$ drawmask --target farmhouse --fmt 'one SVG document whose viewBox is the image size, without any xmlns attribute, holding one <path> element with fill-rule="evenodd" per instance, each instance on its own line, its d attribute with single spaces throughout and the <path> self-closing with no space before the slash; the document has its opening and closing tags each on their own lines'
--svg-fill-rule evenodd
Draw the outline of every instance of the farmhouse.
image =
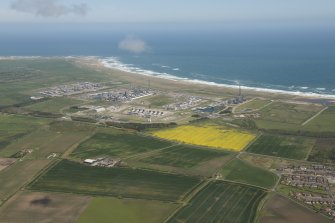
<svg viewBox="0 0 335 223">
<path fill-rule="evenodd" d="M 120 164 L 121 160 L 119 159 L 102 158 L 98 158 L 96 159 L 86 159 L 84 160 L 84 164 L 87 164 L 91 166 L 107 167 L 109 168 L 114 167 Z"/>
<path fill-rule="evenodd" d="M 86 164 L 92 165 L 93 164 L 97 161 L 93 159 L 85 159 L 84 162 Z"/>
</svg>

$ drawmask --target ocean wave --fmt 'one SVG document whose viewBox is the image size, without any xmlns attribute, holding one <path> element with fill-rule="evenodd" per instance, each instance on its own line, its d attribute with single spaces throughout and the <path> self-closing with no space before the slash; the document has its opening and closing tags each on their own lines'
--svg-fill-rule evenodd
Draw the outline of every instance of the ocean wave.
<svg viewBox="0 0 335 223">
<path fill-rule="evenodd" d="M 309 87 L 299 87 L 300 89 L 305 90 L 309 89 Z"/>
<path fill-rule="evenodd" d="M 313 92 L 311 91 L 307 92 L 303 92 L 295 89 L 307 90 L 311 88 L 307 87 L 299 87 L 291 86 L 287 88 L 291 90 L 272 89 L 274 88 L 260 87 L 242 86 L 230 84 L 226 84 L 207 81 L 196 79 L 191 79 L 183 77 L 179 77 L 171 74 L 158 72 L 153 71 L 139 68 L 132 65 L 122 63 L 117 57 L 110 57 L 108 58 L 99 58 L 100 61 L 105 67 L 119 70 L 127 72 L 139 74 L 147 76 L 151 76 L 174 81 L 183 81 L 196 84 L 202 84 L 211 86 L 222 87 L 237 89 L 240 87 L 244 90 L 249 90 L 258 92 L 284 94 L 307 97 L 335 99 L 335 95 L 325 93 L 321 93 L 318 91 L 325 91 L 327 88 L 316 88 L 317 92 Z"/>
<path fill-rule="evenodd" d="M 153 63 L 152 66 L 158 67 L 171 70 L 176 71 L 180 71 L 180 68 L 176 68 L 166 65 L 159 64 Z"/>
</svg>

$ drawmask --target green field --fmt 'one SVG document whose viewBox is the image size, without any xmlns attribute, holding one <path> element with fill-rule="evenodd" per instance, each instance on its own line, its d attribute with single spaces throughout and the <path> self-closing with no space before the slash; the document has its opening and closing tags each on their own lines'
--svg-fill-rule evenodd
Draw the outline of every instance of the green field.
<svg viewBox="0 0 335 223">
<path fill-rule="evenodd" d="M 158 96 L 154 96 L 148 99 L 149 102 L 151 106 L 156 107 L 160 107 L 165 105 L 170 104 L 174 102 L 174 99 L 172 97 L 164 95 L 156 95 Z"/>
<path fill-rule="evenodd" d="M 56 97 L 58 98 L 49 99 L 49 100 L 38 103 L 33 104 L 28 106 L 26 106 L 23 108 L 30 111 L 34 111 L 43 112 L 57 114 L 61 113 L 61 109 L 82 103 L 84 103 L 82 101 L 74 99 L 63 97 Z"/>
<path fill-rule="evenodd" d="M 170 166 L 185 168 L 190 168 L 201 164 L 207 161 L 217 158 L 229 155 L 231 154 L 223 151 L 219 151 L 183 145 L 177 145 L 170 148 L 165 149 L 151 156 L 140 160 L 142 162 L 153 164 L 163 165 Z"/>
<path fill-rule="evenodd" d="M 249 101 L 237 107 L 235 111 L 238 112 L 249 111 L 253 111 L 259 109 L 260 109 L 265 106 L 272 102 L 269 100 L 257 98 L 254 99 Z"/>
<path fill-rule="evenodd" d="M 181 222 L 185 223 L 204 222 L 227 222 L 232 223 L 236 222 L 247 223 L 251 223 L 255 220 L 259 203 L 264 198 L 266 194 L 264 190 L 239 184 L 225 182 L 219 181 L 212 182 L 203 189 L 183 208 L 172 217 L 168 222 L 171 223 L 177 223 Z"/>
<path fill-rule="evenodd" d="M 267 135 L 262 135 L 250 146 L 248 147 L 247 151 L 253 153 L 265 155 L 281 157 L 285 158 L 296 159 L 300 160 L 305 159 L 313 147 L 315 143 L 315 139 L 303 137 L 293 136 L 268 135 Z"/>
<path fill-rule="evenodd" d="M 132 133 L 128 133 L 124 131 L 114 130 L 110 130 L 109 133 L 98 133 L 93 136 L 89 139 L 78 146 L 78 148 L 70 155 L 73 157 L 80 158 L 80 159 L 101 157 L 101 156 L 124 157 L 136 154 L 150 151 L 167 147 L 172 145 L 170 142 L 158 140 L 158 139 L 147 137 Z"/>
<path fill-rule="evenodd" d="M 59 156 L 72 146 L 78 143 L 82 140 L 91 135 L 96 128 L 82 123 L 68 122 L 53 122 L 48 126 L 38 129 L 14 142 L 10 145 L 0 151 L 0 156 L 5 157 L 11 157 L 18 152 L 27 149 L 34 151 L 29 156 L 29 158 L 35 158 L 37 159 L 46 158 L 52 153 L 57 153 Z"/>
<path fill-rule="evenodd" d="M 310 131 L 325 132 L 335 132 L 335 106 L 330 106 L 329 108 L 324 111 L 314 119 L 309 122 L 309 123 L 305 125 L 305 128 Z"/>
<path fill-rule="evenodd" d="M 243 161 L 238 159 L 234 159 L 226 165 L 224 167 L 221 172 L 222 176 L 227 180 L 232 181 L 249 184 L 266 188 L 272 188 L 276 183 L 278 179 L 278 177 L 273 173 L 255 166 L 253 166 Z"/>
<path fill-rule="evenodd" d="M 286 197 L 276 194 L 268 199 L 265 204 L 258 222 L 261 223 L 285 223 L 283 222 L 292 223 L 329 223 L 334 222 L 333 220 L 299 204 Z"/>
<path fill-rule="evenodd" d="M 91 198 L 87 196 L 56 193 L 49 193 L 25 191 L 19 191 L 4 204 L 0 208 L 0 222 L 5 223 L 51 223 L 55 222 L 64 223 L 74 223 L 89 203 Z"/>
<path fill-rule="evenodd" d="M 50 163 L 50 160 L 25 160 L 23 161 L 18 161 L 14 164 L 8 167 L 0 172 L 0 206 L 4 199 L 5 200 L 8 199 L 11 195 L 15 193 L 22 187 L 27 183 L 33 179 L 40 171 Z"/>
<path fill-rule="evenodd" d="M 139 200 L 131 199 L 104 198 L 103 198 L 94 198 L 84 212 L 75 223 L 90 223 L 94 222 L 103 223 L 156 223 L 163 222 L 179 205 L 172 203 L 166 203 L 158 201 Z"/>
<path fill-rule="evenodd" d="M 301 129 L 301 125 L 310 118 L 316 114 L 323 109 L 323 106 L 315 104 L 299 104 L 279 102 L 275 102 L 270 105 L 260 110 L 259 112 L 261 116 L 259 119 L 255 120 L 258 128 L 265 129 L 271 129 L 292 130 L 297 130 Z"/>
<path fill-rule="evenodd" d="M 110 168 L 92 167 L 73 162 L 64 159 L 28 187 L 34 190 L 49 191 L 63 192 L 96 195 L 102 195 L 123 197 L 138 198 L 175 201 L 183 197 L 183 195 L 200 183 L 200 179 L 181 175 L 169 174 L 139 169 L 121 168 Z"/>
<path fill-rule="evenodd" d="M 309 153 L 308 161 L 326 163 L 335 163 L 335 138 L 318 138 L 310 154 Z"/>
<path fill-rule="evenodd" d="M 0 113 L 0 151 L 10 144 L 17 141 L 20 138 L 34 130 L 44 125 L 47 125 L 50 121 L 50 120 L 38 118 L 22 116 L 10 115 L 1 115 Z"/>
</svg>

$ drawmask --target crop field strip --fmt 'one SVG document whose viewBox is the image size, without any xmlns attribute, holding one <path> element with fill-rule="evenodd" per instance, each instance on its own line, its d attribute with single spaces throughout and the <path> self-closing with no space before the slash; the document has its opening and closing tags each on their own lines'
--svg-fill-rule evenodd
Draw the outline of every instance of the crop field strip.
<svg viewBox="0 0 335 223">
<path fill-rule="evenodd" d="M 264 197 L 266 193 L 265 191 L 259 188 L 246 186 L 244 185 L 219 181 L 210 183 L 191 200 L 189 204 L 176 213 L 173 217 L 169 219 L 168 223 L 177 222 L 190 222 L 194 223 L 201 222 L 227 222 L 231 223 L 236 222 L 241 222 L 246 223 L 254 221 L 258 205 Z"/>
<path fill-rule="evenodd" d="M 97 133 L 89 139 L 82 143 L 72 152 L 71 156 L 77 158 L 83 159 L 104 156 L 110 156 L 125 157 L 154 150 L 157 150 L 162 148 L 167 147 L 172 145 L 172 143 L 150 137 L 144 136 L 138 134 L 128 133 L 121 131 L 117 130 L 113 130 L 113 134 L 105 133 Z"/>
<path fill-rule="evenodd" d="M 165 139 L 170 140 L 176 141 L 188 144 L 222 149 L 226 149 L 235 151 L 239 151 L 245 148 L 256 136 L 256 135 L 248 132 L 230 128 L 226 128 L 221 126 L 207 125 L 209 126 L 197 126 L 188 125 L 184 126 L 180 126 L 176 128 L 172 129 L 164 130 L 160 130 L 153 133 L 154 136 Z"/>
<path fill-rule="evenodd" d="M 305 159 L 313 147 L 315 143 L 315 139 L 305 137 L 295 136 L 268 135 L 262 135 L 252 144 L 248 147 L 247 151 L 253 153 L 259 154 L 279 157 L 293 159 L 297 159 L 301 160 Z"/>
<path fill-rule="evenodd" d="M 176 201 L 180 199 L 188 192 L 195 188 L 200 182 L 199 178 L 182 175 L 171 174 L 145 170 L 124 168 L 112 168 L 92 167 L 66 160 L 63 160 L 36 180 L 30 184 L 29 188 L 33 190 L 62 192 L 106 196 L 115 196 L 158 200 L 171 201 Z"/>
<path fill-rule="evenodd" d="M 298 203 L 291 199 L 278 194 L 274 194 L 273 196 L 269 196 L 265 203 L 258 222 L 261 223 L 270 223 L 268 222 L 275 223 L 290 222 L 301 223 L 299 222 L 308 223 L 330 223 L 335 222 L 329 218 L 322 215 Z"/>
<path fill-rule="evenodd" d="M 252 185 L 264 188 L 270 189 L 275 185 L 278 180 L 278 176 L 273 173 L 269 171 L 252 165 L 246 162 L 239 159 L 234 159 L 224 166 L 221 172 L 225 180 L 248 184 L 248 185 Z"/>
<path fill-rule="evenodd" d="M 229 155 L 230 153 L 224 151 L 214 150 L 197 147 L 188 146 L 184 145 L 178 145 L 165 149 L 153 155 L 140 160 L 142 162 L 153 164 L 164 165 L 178 167 L 186 168 L 190 168 L 212 159 Z"/>
<path fill-rule="evenodd" d="M 169 202 L 156 201 L 152 200 L 128 199 L 122 199 L 107 197 L 97 197 L 93 198 L 89 205 L 75 223 L 90 223 L 94 222 L 105 223 L 115 222 L 120 223 L 152 223 L 163 222 L 180 204 Z"/>
<path fill-rule="evenodd" d="M 11 165 L 11 166 L 0 172 L 0 205 L 14 194 L 41 173 L 42 170 L 52 163 L 51 160 L 45 160 L 24 160 L 20 162 L 17 162 Z"/>
<path fill-rule="evenodd" d="M 91 197 L 87 196 L 46 192 L 48 193 L 39 192 L 23 191 L 19 191 L 9 200 L 5 204 L 0 207 L 0 222 L 5 223 L 43 223 L 51 222 L 70 223 L 74 223 L 79 216 L 88 204 L 90 203 Z"/>
<path fill-rule="evenodd" d="M 315 162 L 331 163 L 335 163 L 335 155 L 334 157 L 335 151 L 335 138 L 318 138 L 310 154 L 309 153 L 308 161 Z"/>
<path fill-rule="evenodd" d="M 39 118 L 28 117 L 15 115 L 1 115 L 0 113 L 0 150 L 4 148 L 13 142 L 16 141 L 21 138 L 28 134 L 32 131 L 44 125 L 47 125 L 50 121 L 50 120 Z"/>
<path fill-rule="evenodd" d="M 48 157 L 51 153 L 56 153 L 58 156 L 65 152 L 68 148 L 77 143 L 89 135 L 93 134 L 95 127 L 80 124 L 71 122 L 63 121 L 65 122 L 54 122 L 47 126 L 38 129 L 23 137 L 19 140 L 12 143 L 5 148 L 0 151 L 0 156 L 10 157 L 22 150 L 29 149 L 34 151 L 28 156 L 40 159 L 44 159 Z"/>
</svg>

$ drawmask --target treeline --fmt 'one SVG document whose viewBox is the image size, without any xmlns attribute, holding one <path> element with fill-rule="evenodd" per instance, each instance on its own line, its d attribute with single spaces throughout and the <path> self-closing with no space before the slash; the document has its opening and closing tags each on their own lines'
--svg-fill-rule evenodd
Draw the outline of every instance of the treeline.
<svg viewBox="0 0 335 223">
<path fill-rule="evenodd" d="M 259 128 L 259 130 L 264 132 L 267 133 L 274 134 L 278 134 L 292 136 L 301 136 L 319 138 L 335 138 L 335 132 L 314 132 L 303 130 L 282 130 L 270 129 L 272 130 L 267 129 L 263 129 Z"/>
<path fill-rule="evenodd" d="M 62 117 L 62 114 L 58 113 L 43 112 L 39 111 L 33 111 L 18 107 L 8 107 L 10 108 L 1 109 L 1 112 L 9 114 L 26 115 L 35 117 L 46 118 L 58 118 Z"/>
<path fill-rule="evenodd" d="M 111 126 L 119 128 L 131 129 L 139 131 L 142 131 L 147 129 L 158 128 L 174 127 L 178 125 L 177 124 L 173 122 L 169 123 L 127 123 L 117 122 L 113 122 L 109 121 L 111 122 L 106 122 L 107 127 L 108 126 Z"/>
<path fill-rule="evenodd" d="M 92 123 L 96 123 L 99 122 L 95 119 L 87 117 L 81 117 L 75 116 L 71 116 L 71 120 L 75 121 L 84 122 Z"/>
<path fill-rule="evenodd" d="M 33 100 L 29 98 L 26 98 L 24 101 L 14 104 L 2 106 L 0 104 L 0 110 L 3 110 L 13 108 L 20 108 L 31 105 L 42 102 L 49 100 L 51 99 L 49 98 L 44 98 L 36 100 Z"/>
</svg>

